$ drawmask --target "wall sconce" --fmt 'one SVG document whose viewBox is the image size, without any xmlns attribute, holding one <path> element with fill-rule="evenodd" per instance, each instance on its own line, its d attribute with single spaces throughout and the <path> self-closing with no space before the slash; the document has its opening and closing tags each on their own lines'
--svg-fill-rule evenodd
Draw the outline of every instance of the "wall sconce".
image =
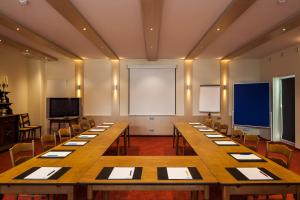
<svg viewBox="0 0 300 200">
<path fill-rule="evenodd" d="M 222 85 L 222 89 L 225 90 L 227 89 L 227 85 Z"/>
<path fill-rule="evenodd" d="M 116 89 L 117 91 L 119 87 L 117 86 L 119 85 L 114 85 L 113 89 L 116 91 Z"/>
<path fill-rule="evenodd" d="M 191 85 L 186 85 L 186 90 L 190 90 L 191 89 Z"/>
<path fill-rule="evenodd" d="M 77 85 L 76 89 L 79 90 L 81 90 L 81 85 Z"/>
</svg>

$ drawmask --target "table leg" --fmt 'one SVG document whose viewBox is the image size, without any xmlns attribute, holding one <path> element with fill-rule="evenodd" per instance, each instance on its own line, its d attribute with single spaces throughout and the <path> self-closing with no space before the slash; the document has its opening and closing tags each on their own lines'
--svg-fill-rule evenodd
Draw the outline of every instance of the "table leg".
<svg viewBox="0 0 300 200">
<path fill-rule="evenodd" d="M 222 196 L 222 200 L 230 200 L 230 194 L 226 188 L 227 187 L 223 187 Z"/>
<path fill-rule="evenodd" d="M 67 194 L 67 199 L 69 200 L 73 200 L 74 198 L 73 192 L 71 192 Z"/>
<path fill-rule="evenodd" d="M 109 200 L 109 192 L 107 191 L 102 191 L 102 200 Z"/>
<path fill-rule="evenodd" d="M 119 144 L 120 137 L 118 137 L 117 140 L 117 155 L 120 155 Z"/>
<path fill-rule="evenodd" d="M 128 141 L 127 142 L 129 148 L 130 146 L 130 130 L 128 125 L 127 130 L 127 137 Z"/>
<path fill-rule="evenodd" d="M 87 189 L 87 200 L 92 200 L 93 198 L 93 191 L 91 186 L 88 186 Z"/>
<path fill-rule="evenodd" d="M 176 131 L 176 155 L 179 155 L 179 131 Z"/>
<path fill-rule="evenodd" d="M 209 186 L 204 186 L 204 200 L 209 200 Z"/>
<path fill-rule="evenodd" d="M 124 147 L 125 155 L 127 155 L 127 144 L 126 133 L 126 129 L 123 134 L 124 143 Z"/>
<path fill-rule="evenodd" d="M 199 198 L 199 191 L 191 191 L 191 200 L 198 200 Z"/>
<path fill-rule="evenodd" d="M 176 131 L 176 127 L 174 125 L 173 130 L 173 149 L 175 147 L 175 143 Z"/>
</svg>

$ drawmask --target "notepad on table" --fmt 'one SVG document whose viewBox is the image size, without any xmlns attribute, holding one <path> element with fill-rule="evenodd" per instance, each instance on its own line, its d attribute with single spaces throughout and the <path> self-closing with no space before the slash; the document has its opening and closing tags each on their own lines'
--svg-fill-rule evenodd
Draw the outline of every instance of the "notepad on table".
<svg viewBox="0 0 300 200">
<path fill-rule="evenodd" d="M 89 139 L 95 138 L 97 135 L 93 134 L 82 134 L 78 136 L 78 138 Z"/>
<path fill-rule="evenodd" d="M 231 153 L 230 155 L 233 157 L 237 160 L 245 161 L 250 160 L 263 160 L 263 159 L 252 153 Z"/>
<path fill-rule="evenodd" d="M 208 127 L 204 125 L 195 125 L 192 127 L 197 128 L 203 128 L 203 129 Z"/>
<path fill-rule="evenodd" d="M 196 122 L 191 122 L 188 124 L 193 125 L 200 125 L 202 123 Z"/>
<path fill-rule="evenodd" d="M 256 168 L 237 168 L 238 172 L 239 171 L 250 180 L 273 180 L 273 178 L 261 170 L 262 169 Z"/>
<path fill-rule="evenodd" d="M 214 129 L 204 128 L 199 128 L 201 129 L 197 129 L 201 132 L 215 132 L 215 130 Z"/>
<path fill-rule="evenodd" d="M 122 179 L 126 180 L 129 179 L 133 179 L 133 175 L 135 170 L 135 167 L 114 167 L 109 177 L 107 178 L 110 179 L 114 179 L 118 180 Z"/>
<path fill-rule="evenodd" d="M 88 132 L 104 132 L 106 130 L 104 129 L 95 128 L 88 130 Z"/>
<path fill-rule="evenodd" d="M 190 173 L 189 169 L 186 167 L 167 167 L 167 169 L 168 179 L 175 180 L 188 180 L 193 179 L 192 175 Z"/>
<path fill-rule="evenodd" d="M 226 136 L 219 134 L 207 134 L 205 135 L 209 138 L 223 138 Z"/>
<path fill-rule="evenodd" d="M 50 151 L 46 153 L 39 157 L 44 158 L 62 158 L 67 157 L 70 153 L 71 155 L 72 151 L 60 151 L 56 150 L 58 151 Z"/>
<path fill-rule="evenodd" d="M 95 127 L 99 128 L 110 128 L 110 126 L 106 125 L 99 125 Z"/>
<path fill-rule="evenodd" d="M 111 122 L 103 122 L 102 125 L 113 125 L 115 123 Z"/>
<path fill-rule="evenodd" d="M 86 141 L 71 141 L 67 142 L 63 145 L 66 146 L 82 146 L 86 144 L 88 142 Z"/>
<path fill-rule="evenodd" d="M 214 141 L 216 144 L 226 146 L 233 146 L 238 145 L 238 144 L 232 141 L 228 140 L 220 140 L 218 141 Z"/>
<path fill-rule="evenodd" d="M 31 180 L 40 180 L 40 179 L 44 180 L 48 179 L 62 168 L 63 167 L 42 167 L 38 169 L 24 178 L 24 179 Z"/>
</svg>

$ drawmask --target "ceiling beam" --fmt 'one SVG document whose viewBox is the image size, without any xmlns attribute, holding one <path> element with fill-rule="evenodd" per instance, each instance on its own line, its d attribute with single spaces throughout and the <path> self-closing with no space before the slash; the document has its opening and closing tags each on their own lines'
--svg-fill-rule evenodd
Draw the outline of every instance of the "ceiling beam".
<svg viewBox="0 0 300 200">
<path fill-rule="evenodd" d="M 106 56 L 111 59 L 119 59 L 117 55 L 115 53 L 111 48 L 89 23 L 81 14 L 73 4 L 68 0 L 47 0 L 48 3 L 67 20 L 81 33 L 90 41 Z"/>
<path fill-rule="evenodd" d="M 145 47 L 148 61 L 149 60 L 157 60 L 158 55 L 159 43 L 159 39 L 161 23 L 162 13 L 163 0 L 141 0 L 142 15 L 143 23 L 144 38 L 145 42 Z"/>
<path fill-rule="evenodd" d="M 252 5 L 257 1 L 255 0 L 233 0 L 226 8 L 223 12 L 214 23 L 203 36 L 199 41 L 188 54 L 185 59 L 194 59 L 201 54 L 202 51 L 206 48 L 222 34 L 223 34 L 228 27 L 236 20 Z"/>
<path fill-rule="evenodd" d="M 240 56 L 249 51 L 257 47 L 274 39 L 300 26 L 300 11 L 299 13 L 290 18 L 285 21 L 280 23 L 270 30 L 261 35 L 247 43 L 235 50 L 230 53 L 221 59 L 232 59 L 236 57 Z"/>
<path fill-rule="evenodd" d="M 13 20 L 1 13 L 0 14 L 0 24 L 9 29 L 19 34 L 28 39 L 32 42 L 42 45 L 59 53 L 71 59 L 81 59 L 80 57 L 73 53 L 61 47 L 55 43 L 49 40 L 38 34 L 26 27 Z"/>
<path fill-rule="evenodd" d="M 21 43 L 11 39 L 5 36 L 0 34 L 0 45 L 3 46 L 9 46 L 14 48 L 18 50 L 25 56 L 31 57 L 43 60 L 51 61 L 55 61 L 59 60 L 57 58 L 40 51 L 30 47 Z"/>
</svg>

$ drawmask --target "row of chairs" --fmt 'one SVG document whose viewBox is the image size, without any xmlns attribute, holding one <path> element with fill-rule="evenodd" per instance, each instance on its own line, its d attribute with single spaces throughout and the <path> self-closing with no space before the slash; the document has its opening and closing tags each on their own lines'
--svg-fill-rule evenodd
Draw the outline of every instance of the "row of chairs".
<svg viewBox="0 0 300 200">
<path fill-rule="evenodd" d="M 291 149 L 286 145 L 277 142 L 273 142 L 269 141 L 266 144 L 266 157 L 267 157 L 282 166 L 286 168 L 289 168 L 290 166 L 293 153 L 293 150 Z M 258 135 L 250 134 L 246 133 L 239 129 L 235 129 L 230 136 L 232 140 L 237 140 L 242 143 L 249 148 L 255 151 L 258 151 L 260 141 L 260 137 Z M 204 124 L 210 127 L 223 134 L 228 136 L 228 125 L 226 124 L 222 124 L 218 121 L 214 121 L 210 118 L 205 120 Z"/>
</svg>

